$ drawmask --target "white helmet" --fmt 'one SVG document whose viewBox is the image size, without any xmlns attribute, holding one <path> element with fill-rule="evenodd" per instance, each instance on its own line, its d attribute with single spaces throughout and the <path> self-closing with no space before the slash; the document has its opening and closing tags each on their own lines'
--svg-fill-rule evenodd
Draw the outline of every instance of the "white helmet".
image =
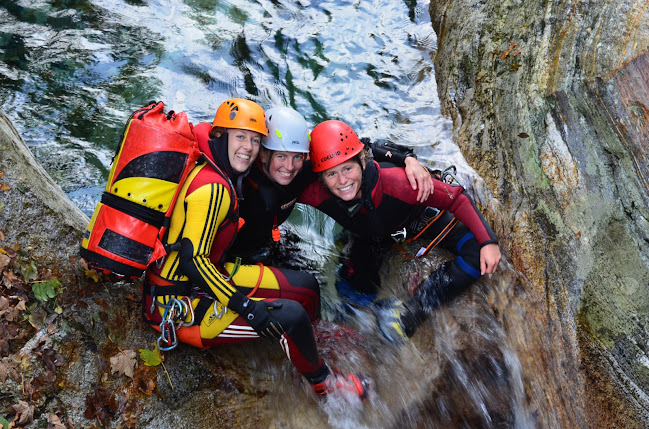
<svg viewBox="0 0 649 429">
<path fill-rule="evenodd" d="M 274 106 L 266 111 L 266 122 L 268 129 L 268 136 L 262 139 L 262 145 L 269 150 L 308 153 L 309 149 L 310 137 L 307 124 L 303 116 L 293 109 L 285 106 Z"/>
</svg>

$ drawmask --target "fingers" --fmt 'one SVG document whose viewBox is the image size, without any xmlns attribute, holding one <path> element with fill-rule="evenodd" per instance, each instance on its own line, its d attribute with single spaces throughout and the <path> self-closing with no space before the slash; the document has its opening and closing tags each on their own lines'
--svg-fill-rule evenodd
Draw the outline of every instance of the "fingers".
<svg viewBox="0 0 649 429">
<path fill-rule="evenodd" d="M 415 177 L 415 173 L 408 169 L 406 169 L 406 172 L 407 178 L 413 190 L 417 190 L 418 188 L 417 184 L 419 180 Z M 418 194 L 418 196 L 421 191 L 421 189 Z"/>
</svg>

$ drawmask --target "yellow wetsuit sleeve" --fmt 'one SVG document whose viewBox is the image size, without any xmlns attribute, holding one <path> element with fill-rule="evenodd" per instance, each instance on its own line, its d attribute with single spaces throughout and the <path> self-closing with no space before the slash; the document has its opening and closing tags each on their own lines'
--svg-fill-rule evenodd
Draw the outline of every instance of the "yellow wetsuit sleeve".
<svg viewBox="0 0 649 429">
<path fill-rule="evenodd" d="M 231 203 L 231 196 L 224 184 L 210 183 L 198 188 L 185 198 L 186 216 L 184 228 L 180 238 L 181 245 L 178 262 L 181 272 L 189 278 L 191 282 L 227 307 L 232 296 L 239 293 L 233 286 L 228 283 L 209 258 L 212 246 L 217 237 L 217 232 L 220 226 L 227 220 Z"/>
</svg>

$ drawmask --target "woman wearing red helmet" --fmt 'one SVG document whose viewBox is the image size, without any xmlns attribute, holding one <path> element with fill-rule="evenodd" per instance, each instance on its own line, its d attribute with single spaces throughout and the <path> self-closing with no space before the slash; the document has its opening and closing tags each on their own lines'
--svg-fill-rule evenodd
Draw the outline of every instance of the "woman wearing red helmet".
<svg viewBox="0 0 649 429">
<path fill-rule="evenodd" d="M 311 134 L 311 156 L 313 171 L 320 174 L 321 181 L 312 183 L 303 193 L 299 201 L 316 207 L 331 217 L 352 233 L 354 238 L 347 266 L 343 266 L 339 288 L 349 287 L 356 303 L 368 304 L 374 301 L 379 285 L 378 273 L 384 251 L 399 241 L 412 237 L 422 238 L 430 241 L 430 245 L 421 248 L 418 256 L 425 255 L 436 243 L 458 255 L 455 259 L 445 263 L 431 274 L 415 288 L 413 298 L 404 303 L 399 301 L 377 303 L 374 307 L 379 317 L 379 326 L 388 339 L 398 343 L 411 334 L 426 317 L 425 309 L 432 309 L 458 296 L 482 275 L 495 272 L 501 258 L 497 238 L 471 199 L 460 185 L 452 185 L 434 178 L 434 192 L 423 202 L 417 200 L 417 194 L 409 184 L 403 169 L 392 165 L 380 165 L 374 161 L 366 158 L 363 145 L 350 126 L 341 121 L 332 120 L 316 125 Z"/>
<path fill-rule="evenodd" d="M 262 107 L 251 101 L 240 99 L 229 99 L 220 106 L 206 138 L 199 138 L 199 147 L 208 160 L 193 169 L 183 185 L 171 218 L 167 241 L 171 251 L 158 265 L 154 264 L 147 269 L 144 285 L 145 318 L 161 332 L 158 344 L 163 351 L 173 349 L 179 341 L 202 348 L 246 341 L 260 337 L 278 341 L 289 359 L 311 384 L 316 393 L 322 395 L 338 389 L 349 390 L 361 398 L 367 396 L 364 382 L 355 374 L 343 375 L 333 373 L 319 356 L 311 322 L 316 316 L 319 292 L 317 281 L 311 274 L 254 265 L 240 265 L 226 262 L 226 254 L 237 233 L 240 223 L 238 198 L 244 178 L 257 157 L 263 137 L 268 134 Z"/>
</svg>

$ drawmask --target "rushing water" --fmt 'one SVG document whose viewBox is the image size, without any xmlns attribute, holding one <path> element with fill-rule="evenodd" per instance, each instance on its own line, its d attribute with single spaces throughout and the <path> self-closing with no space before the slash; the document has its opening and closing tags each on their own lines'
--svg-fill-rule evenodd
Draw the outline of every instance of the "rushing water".
<svg viewBox="0 0 649 429">
<path fill-rule="evenodd" d="M 102 191 L 125 120 L 132 110 L 153 100 L 163 100 L 170 109 L 187 112 L 192 123 L 211 120 L 219 104 L 230 96 L 254 99 L 262 105 L 288 104 L 300 111 L 313 126 L 324 119 L 342 119 L 361 135 L 415 146 L 420 158 L 438 168 L 455 163 L 463 174 L 479 182 L 452 141 L 449 120 L 441 116 L 433 68 L 436 38 L 431 25 L 427 1 L 405 0 L 328 1 L 248 0 L 1 0 L 0 5 L 0 104 L 43 166 L 80 209 L 89 216 Z M 485 291 L 450 312 L 442 311 L 426 325 L 432 333 L 400 351 L 389 351 L 379 342 L 350 340 L 342 359 L 347 366 L 367 369 L 376 381 L 376 391 L 365 411 L 331 401 L 314 415 L 296 413 L 297 404 L 313 408 L 300 393 L 287 388 L 279 397 L 277 427 L 318 427 L 323 418 L 332 427 L 448 427 L 455 424 L 465 427 L 527 426 L 518 358 L 510 350 L 501 327 L 484 301 Z M 335 265 L 332 222 L 303 207 L 293 215 L 291 229 L 304 239 L 300 249 L 326 273 Z M 322 352 L 331 358 L 340 354 L 339 341 L 328 342 L 335 332 L 326 324 L 319 329 Z M 406 285 L 395 280 L 407 278 L 407 270 L 421 269 L 410 265 L 391 277 L 396 295 L 402 293 Z M 372 323 L 359 314 L 355 327 L 365 336 L 373 332 Z M 461 330 L 469 330 L 472 347 L 459 348 L 457 337 Z M 469 357 L 473 353 L 493 353 L 477 363 Z M 483 280 L 478 288 L 481 292 L 495 286 Z M 292 381 L 292 372 L 281 372 L 277 376 Z M 465 417 L 458 417 L 454 409 L 465 409 Z M 439 376 L 447 383 L 440 389 Z"/>
</svg>

